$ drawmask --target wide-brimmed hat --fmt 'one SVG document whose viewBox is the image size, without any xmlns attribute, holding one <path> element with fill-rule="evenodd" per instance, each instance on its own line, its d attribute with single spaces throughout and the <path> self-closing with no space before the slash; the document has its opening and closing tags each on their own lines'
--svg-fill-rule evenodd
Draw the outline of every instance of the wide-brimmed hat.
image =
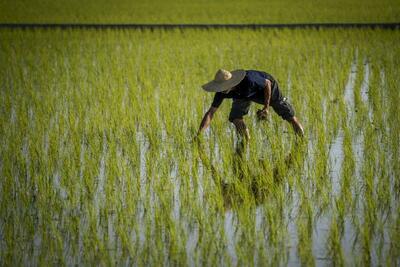
<svg viewBox="0 0 400 267">
<path fill-rule="evenodd" d="M 220 92 L 228 90 L 237 85 L 242 81 L 246 74 L 245 70 L 241 70 L 241 69 L 230 72 L 226 70 L 222 69 L 220 69 L 216 72 L 214 80 L 211 81 L 201 86 L 205 91 L 212 92 Z"/>
</svg>

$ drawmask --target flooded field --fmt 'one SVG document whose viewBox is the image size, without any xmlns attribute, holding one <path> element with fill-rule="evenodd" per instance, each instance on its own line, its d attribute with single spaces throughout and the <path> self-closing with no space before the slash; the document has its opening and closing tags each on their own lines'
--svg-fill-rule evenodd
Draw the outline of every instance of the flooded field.
<svg viewBox="0 0 400 267">
<path fill-rule="evenodd" d="M 396 266 L 400 265 L 400 115 L 400 32 L 396 30 L 181 30 L 165 31 L 81 30 L 0 30 L 0 55 L 0 263 L 7 265 L 111 265 L 144 266 L 176 265 L 239 266 L 298 266 L 303 265 Z M 234 127 L 228 121 L 230 101 L 225 101 L 217 112 L 210 127 L 200 139 L 194 139 L 202 117 L 211 104 L 213 96 L 200 88 L 219 68 L 264 70 L 276 77 L 282 91 L 294 108 L 305 129 L 305 138 L 297 138 L 288 124 L 273 112 L 269 121 L 256 120 L 257 104 L 253 104 L 245 120 L 250 129 L 251 142 L 245 143 L 238 139 Z"/>
</svg>

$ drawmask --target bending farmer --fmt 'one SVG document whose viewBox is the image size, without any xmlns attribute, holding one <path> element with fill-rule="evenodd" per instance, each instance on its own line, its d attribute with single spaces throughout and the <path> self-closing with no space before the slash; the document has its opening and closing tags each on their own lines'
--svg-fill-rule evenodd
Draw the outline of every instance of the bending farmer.
<svg viewBox="0 0 400 267">
<path fill-rule="evenodd" d="M 271 105 L 275 112 L 285 120 L 291 123 L 296 134 L 302 136 L 304 132 L 302 126 L 298 120 L 294 115 L 294 109 L 287 101 L 280 92 L 277 81 L 269 74 L 265 72 L 253 70 L 235 70 L 231 72 L 221 69 L 216 72 L 214 80 L 202 86 L 203 89 L 209 92 L 215 92 L 215 96 L 210 108 L 205 114 L 202 120 L 198 133 L 199 134 L 209 126 L 214 114 L 225 98 L 233 98 L 232 106 L 228 120 L 234 124 L 239 134 L 245 137 L 247 140 L 250 139 L 249 131 L 243 120 L 243 116 L 247 114 L 249 110 L 252 101 L 265 106 L 256 112 L 259 119 L 266 119 L 269 112 L 269 108 Z"/>
</svg>

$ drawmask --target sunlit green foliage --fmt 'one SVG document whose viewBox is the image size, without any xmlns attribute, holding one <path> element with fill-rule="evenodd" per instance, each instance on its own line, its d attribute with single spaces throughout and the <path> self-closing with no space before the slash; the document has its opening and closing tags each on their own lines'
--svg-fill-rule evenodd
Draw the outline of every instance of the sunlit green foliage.
<svg viewBox="0 0 400 267">
<path fill-rule="evenodd" d="M 195 1 L 191 0 L 147 0 L 143 1 L 125 0 L 88 0 L 84 1 L 76 0 L 61 1 L 57 0 L 1 0 L 0 5 L 0 22 L 51 23 L 75 23 L 79 22 L 92 23 L 234 23 L 291 23 L 332 22 L 399 22 L 400 18 L 400 5 L 399 0 L 268 0 L 220 0 L 216 1 L 206 0 Z"/>
</svg>

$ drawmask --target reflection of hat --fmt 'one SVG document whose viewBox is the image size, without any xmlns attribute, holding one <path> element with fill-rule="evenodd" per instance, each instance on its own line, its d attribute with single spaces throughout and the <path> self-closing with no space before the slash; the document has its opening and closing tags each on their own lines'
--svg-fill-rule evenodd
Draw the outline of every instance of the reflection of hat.
<svg viewBox="0 0 400 267">
<path fill-rule="evenodd" d="M 210 92 L 221 92 L 227 90 L 228 90 L 237 85 L 242 81 L 246 74 L 245 70 L 235 70 L 231 72 L 228 71 L 223 69 L 220 69 L 216 72 L 214 80 L 210 81 L 210 82 L 203 85 L 202 86 L 203 89 Z"/>
</svg>

